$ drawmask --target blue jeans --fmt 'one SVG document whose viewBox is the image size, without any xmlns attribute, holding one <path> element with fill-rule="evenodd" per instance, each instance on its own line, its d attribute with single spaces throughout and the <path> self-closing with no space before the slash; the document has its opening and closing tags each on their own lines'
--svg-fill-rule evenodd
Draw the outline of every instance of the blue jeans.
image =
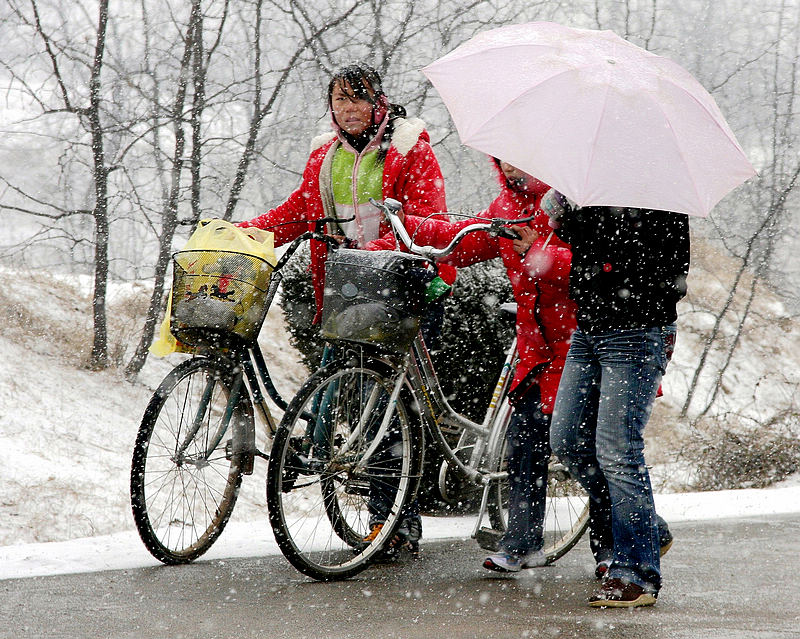
<svg viewBox="0 0 800 639">
<path fill-rule="evenodd" d="M 499 543 L 499 547 L 502 551 L 520 556 L 541 549 L 543 545 L 543 526 L 546 502 L 546 483 L 550 451 L 549 444 L 550 417 L 541 411 L 540 391 L 537 385 L 524 394 L 515 405 L 506 435 L 509 490 L 508 527 Z"/>
<path fill-rule="evenodd" d="M 551 416 L 542 412 L 540 388 L 535 384 L 515 404 L 506 437 L 509 484 L 508 527 L 499 543 L 499 550 L 516 555 L 524 555 L 543 548 L 543 528 L 546 511 L 547 477 L 550 452 L 550 430 Z M 590 523 L 589 532 L 590 546 L 596 562 L 610 560 L 613 552 L 610 499 L 607 488 L 590 502 Z M 596 419 L 595 404 L 590 404 L 584 416 L 593 429 Z"/>
<path fill-rule="evenodd" d="M 648 470 L 645 464 L 643 435 L 675 337 L 675 325 L 643 329 L 618 330 L 597 334 L 586 334 L 579 329 L 574 333 L 561 378 L 551 426 L 551 448 L 581 483 L 593 501 L 603 502 L 605 490 L 611 501 L 611 519 L 614 553 L 608 576 L 633 582 L 653 593 L 661 588 L 659 533 Z M 597 409 L 596 425 L 584 418 L 585 413 Z"/>
</svg>

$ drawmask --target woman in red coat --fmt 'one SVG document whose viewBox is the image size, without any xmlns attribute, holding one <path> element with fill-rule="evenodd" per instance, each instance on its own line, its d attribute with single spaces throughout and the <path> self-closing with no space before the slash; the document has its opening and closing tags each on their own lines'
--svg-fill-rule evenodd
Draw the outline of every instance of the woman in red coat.
<svg viewBox="0 0 800 639">
<path fill-rule="evenodd" d="M 300 186 L 282 204 L 251 220 L 238 223 L 244 227 L 253 226 L 273 231 L 276 245 L 288 242 L 314 227 L 314 221 L 326 217 L 348 220 L 329 226 L 328 232 L 338 237 L 342 244 L 351 248 L 361 248 L 391 231 L 379 212 L 368 200 L 392 198 L 402 202 L 405 213 L 447 219 L 444 181 L 423 122 L 416 118 L 407 118 L 404 107 L 389 102 L 384 92 L 379 74 L 367 65 L 353 64 L 343 68 L 332 77 L 328 86 L 328 99 L 333 131 L 314 138 Z M 322 308 L 327 244 L 311 241 L 311 268 L 317 311 L 314 324 L 320 320 Z M 415 550 L 422 533 L 416 500 L 407 508 L 393 544 L 398 545 L 407 542 Z M 375 492 L 370 499 L 372 534 L 376 534 L 392 502 Z M 432 336 L 440 333 L 442 314 L 432 319 L 426 328 Z M 448 285 L 455 280 L 455 268 L 449 267 L 439 273 Z"/>
<path fill-rule="evenodd" d="M 518 306 L 516 329 L 519 351 L 519 359 L 510 393 L 514 410 L 507 434 L 510 490 L 509 503 L 509 527 L 500 542 L 500 551 L 486 558 L 483 564 L 486 569 L 513 573 L 523 568 L 544 565 L 542 528 L 545 514 L 547 472 L 549 456 L 549 426 L 555 398 L 565 359 L 576 324 L 576 304 L 567 296 L 571 258 L 570 247 L 554 235 L 548 223 L 549 219 L 539 208 L 541 198 L 549 186 L 505 162 L 494 160 L 501 183 L 501 194 L 477 217 L 514 219 L 536 215 L 532 221 L 513 226 L 521 238 L 513 240 L 478 232 L 467 235 L 445 262 L 457 266 L 466 266 L 499 257 L 503 259 Z M 445 246 L 461 229 L 474 223 L 473 218 L 453 223 L 405 215 L 405 225 L 419 245 Z M 369 248 L 389 248 L 394 240 L 384 239 L 371 244 Z"/>
<path fill-rule="evenodd" d="M 340 236 L 346 246 L 357 248 L 390 232 L 379 211 L 369 203 L 369 198 L 383 199 L 392 198 L 401 202 L 407 214 L 425 216 L 446 212 L 444 180 L 423 121 L 416 118 L 407 118 L 405 108 L 388 102 L 379 73 L 365 65 L 355 64 L 343 68 L 332 77 L 328 86 L 328 100 L 333 130 L 312 139 L 311 152 L 303 173 L 301 185 L 282 204 L 251 220 L 238 223 L 244 227 L 252 226 L 273 231 L 276 245 L 289 242 L 308 230 L 313 230 L 314 221 L 324 217 L 355 218 L 353 222 L 343 222 L 328 231 Z M 311 241 L 311 269 L 317 307 L 316 323 L 320 317 L 324 287 L 324 265 L 328 250 L 324 243 Z M 455 268 L 440 273 L 447 283 L 452 284 L 455 278 Z"/>
</svg>

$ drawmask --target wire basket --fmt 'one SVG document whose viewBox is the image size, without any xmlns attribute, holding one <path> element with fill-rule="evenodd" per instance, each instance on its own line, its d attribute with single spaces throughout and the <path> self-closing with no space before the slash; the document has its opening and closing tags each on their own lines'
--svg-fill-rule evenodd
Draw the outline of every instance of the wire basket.
<svg viewBox="0 0 800 639">
<path fill-rule="evenodd" d="M 228 251 L 191 250 L 178 252 L 173 255 L 174 272 L 171 302 L 170 331 L 181 342 L 189 345 L 217 348 L 229 347 L 242 341 L 248 342 L 256 339 L 268 310 L 271 298 L 270 285 L 273 267 L 268 261 L 256 256 Z"/>
<path fill-rule="evenodd" d="M 326 263 L 326 275 L 321 332 L 326 339 L 347 341 L 373 345 L 385 350 L 402 353 L 408 348 L 419 331 L 421 319 L 426 311 L 425 296 L 425 269 L 421 267 L 421 259 L 411 255 L 392 251 L 370 251 L 351 249 L 339 249 L 330 255 Z"/>
</svg>

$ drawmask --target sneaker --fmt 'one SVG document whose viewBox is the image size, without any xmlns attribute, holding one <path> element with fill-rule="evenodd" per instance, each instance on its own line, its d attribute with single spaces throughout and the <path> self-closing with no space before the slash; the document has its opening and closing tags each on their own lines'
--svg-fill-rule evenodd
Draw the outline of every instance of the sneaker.
<svg viewBox="0 0 800 639">
<path fill-rule="evenodd" d="M 608 560 L 603 560 L 597 563 L 595 570 L 595 576 L 597 580 L 602 580 L 608 572 L 609 568 L 611 564 L 611 559 L 606 559 Z"/>
<path fill-rule="evenodd" d="M 673 536 L 666 521 L 659 515 L 656 515 L 656 519 L 659 538 L 660 556 L 664 556 L 668 552 L 672 545 L 673 541 Z"/>
<path fill-rule="evenodd" d="M 421 520 L 417 517 L 409 517 L 402 521 L 391 541 L 389 542 L 387 550 L 397 552 L 402 549 L 408 550 L 412 556 L 417 557 L 419 554 L 419 541 L 422 536 L 422 531 Z"/>
<path fill-rule="evenodd" d="M 523 558 L 522 569 L 528 569 L 542 567 L 547 565 L 548 561 L 546 556 L 541 549 L 530 553 Z"/>
<path fill-rule="evenodd" d="M 643 587 L 636 584 L 624 581 L 618 578 L 605 579 L 599 590 L 589 598 L 589 606 L 603 608 L 609 607 L 618 608 L 632 608 L 655 605 L 657 598 L 657 593 L 645 591 Z"/>
<path fill-rule="evenodd" d="M 410 542 L 418 542 L 422 536 L 422 527 L 419 517 L 413 516 L 403 520 L 397 530 L 396 535 Z"/>
<path fill-rule="evenodd" d="M 520 555 L 504 552 L 499 552 L 485 558 L 483 565 L 484 568 L 497 572 L 518 572 L 522 569 L 526 569 L 540 567 L 547 564 L 547 558 L 541 550 L 537 550 L 525 555 Z"/>
<path fill-rule="evenodd" d="M 522 569 L 523 563 L 523 557 L 519 555 L 503 552 L 499 552 L 485 558 L 482 565 L 486 569 L 498 572 L 518 572 Z"/>
<path fill-rule="evenodd" d="M 662 557 L 669 551 L 672 546 L 673 542 L 673 537 L 670 531 L 668 529 L 662 532 L 660 539 L 660 556 Z"/>
</svg>

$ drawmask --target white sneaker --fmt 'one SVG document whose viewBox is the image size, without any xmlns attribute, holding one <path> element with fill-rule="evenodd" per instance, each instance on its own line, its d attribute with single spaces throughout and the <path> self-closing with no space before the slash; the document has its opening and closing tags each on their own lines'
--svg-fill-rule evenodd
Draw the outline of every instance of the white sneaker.
<svg viewBox="0 0 800 639">
<path fill-rule="evenodd" d="M 483 567 L 489 570 L 500 572 L 518 572 L 522 569 L 523 559 L 521 556 L 503 552 L 500 552 L 486 557 L 483 563 Z"/>
<path fill-rule="evenodd" d="M 526 569 L 542 567 L 548 564 L 547 558 L 541 549 L 532 552 L 525 556 L 523 558 L 522 568 Z"/>
<path fill-rule="evenodd" d="M 500 572 L 518 572 L 522 569 L 540 567 L 546 565 L 547 561 L 546 557 L 542 551 L 538 550 L 522 556 L 504 552 L 500 552 L 486 557 L 483 563 L 483 567 L 489 570 Z"/>
</svg>

